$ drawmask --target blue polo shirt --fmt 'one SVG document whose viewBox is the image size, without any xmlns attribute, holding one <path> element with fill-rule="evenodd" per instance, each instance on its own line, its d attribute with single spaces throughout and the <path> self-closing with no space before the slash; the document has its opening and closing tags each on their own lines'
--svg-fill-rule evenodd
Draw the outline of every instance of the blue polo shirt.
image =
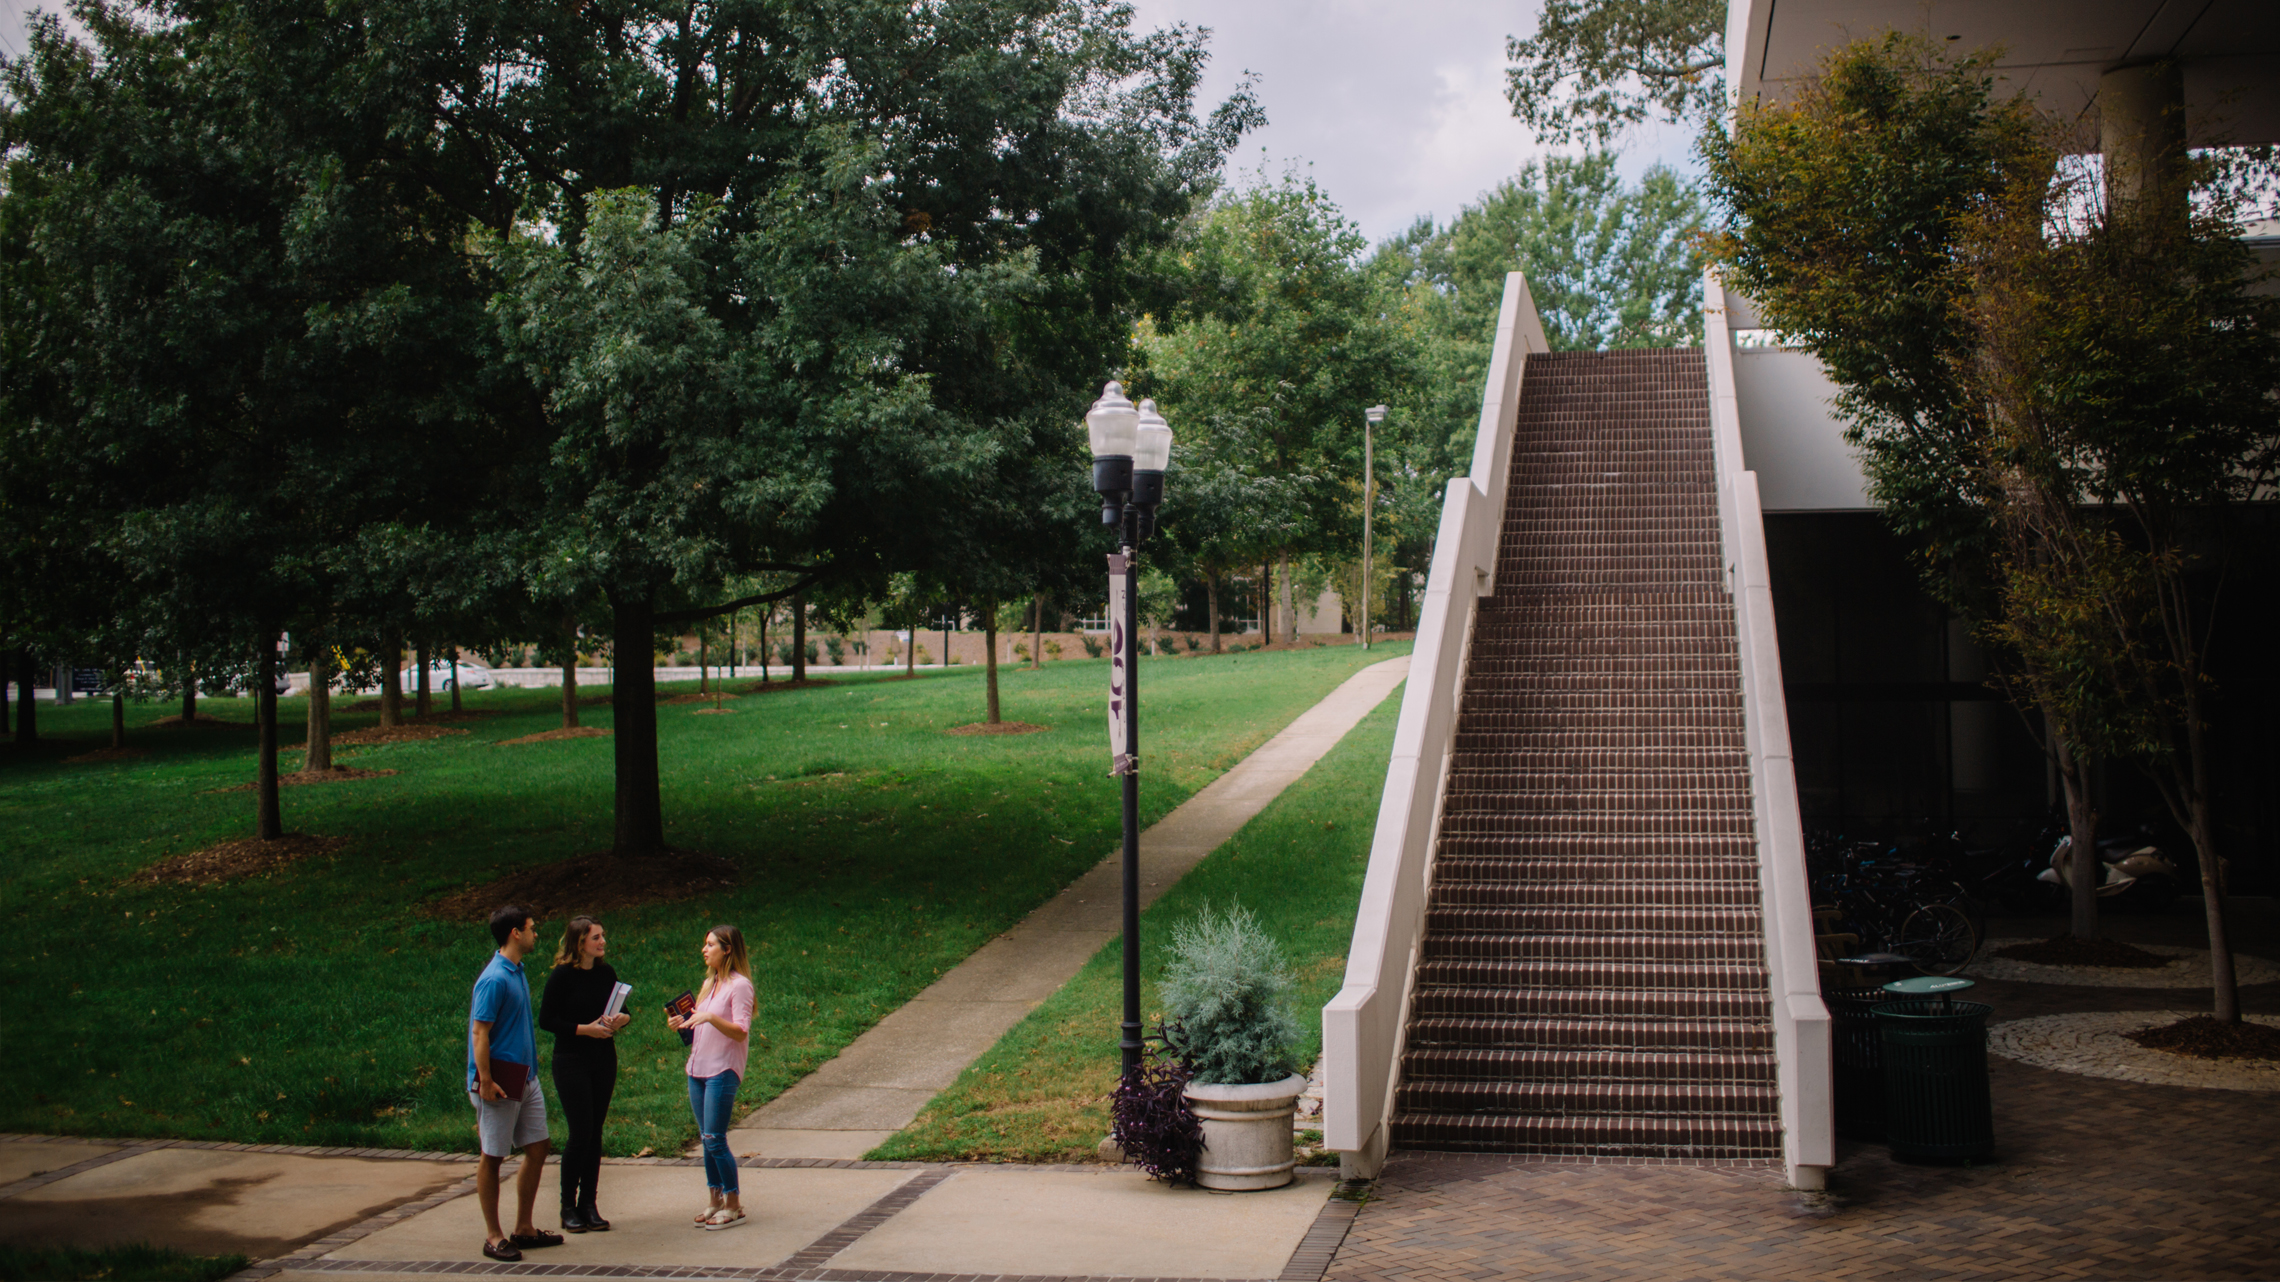
<svg viewBox="0 0 2280 1282">
<path fill-rule="evenodd" d="M 496 952 L 473 986 L 468 1041 L 467 1089 L 475 1090 L 478 1079 L 474 1057 L 474 1023 L 481 1020 L 490 1024 L 490 1054 L 493 1061 L 508 1060 L 536 1069 L 537 1053 L 530 995 L 523 966 Z"/>
</svg>

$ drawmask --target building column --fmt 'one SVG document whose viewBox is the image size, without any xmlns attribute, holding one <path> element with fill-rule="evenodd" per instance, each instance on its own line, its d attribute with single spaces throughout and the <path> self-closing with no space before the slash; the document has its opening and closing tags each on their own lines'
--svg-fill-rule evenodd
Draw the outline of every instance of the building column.
<svg viewBox="0 0 2280 1282">
<path fill-rule="evenodd" d="M 2187 137 L 2182 70 L 2175 60 L 2112 69 L 2102 75 L 2099 88 L 2100 138 L 2110 215 L 2121 216 L 2152 198 L 2154 211 L 2181 219 L 2188 212 Z"/>
</svg>

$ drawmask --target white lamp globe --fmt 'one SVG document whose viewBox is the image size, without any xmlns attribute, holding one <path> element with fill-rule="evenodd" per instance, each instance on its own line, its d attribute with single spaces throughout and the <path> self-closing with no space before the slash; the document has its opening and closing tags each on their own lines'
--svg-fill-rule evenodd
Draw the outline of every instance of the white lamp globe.
<svg viewBox="0 0 2280 1282">
<path fill-rule="evenodd" d="M 1105 386 L 1102 394 L 1087 413 L 1086 422 L 1092 453 L 1095 459 L 1132 458 L 1139 413 L 1127 398 L 1118 382 L 1110 381 Z"/>
<path fill-rule="evenodd" d="M 1152 399 L 1145 399 L 1139 405 L 1133 452 L 1135 471 L 1163 472 L 1167 467 L 1172 443 L 1172 433 Z"/>
</svg>

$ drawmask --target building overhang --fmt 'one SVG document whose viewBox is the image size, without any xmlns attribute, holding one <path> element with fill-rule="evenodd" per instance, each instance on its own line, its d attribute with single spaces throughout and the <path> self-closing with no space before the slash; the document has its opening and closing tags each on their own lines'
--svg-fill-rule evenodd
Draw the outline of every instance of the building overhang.
<svg viewBox="0 0 2280 1282">
<path fill-rule="evenodd" d="M 2103 73 L 2121 67 L 2174 59 L 2183 71 L 2189 141 L 2198 146 L 2280 142 L 2280 4 L 2270 0 L 1735 0 L 1728 9 L 1727 82 L 1737 101 L 1785 98 L 1795 85 L 1810 77 L 1829 49 L 1891 30 L 1913 32 L 1965 50 L 2001 49 L 1995 63 L 2004 81 L 2057 114 L 2073 118 L 2088 111 Z"/>
</svg>

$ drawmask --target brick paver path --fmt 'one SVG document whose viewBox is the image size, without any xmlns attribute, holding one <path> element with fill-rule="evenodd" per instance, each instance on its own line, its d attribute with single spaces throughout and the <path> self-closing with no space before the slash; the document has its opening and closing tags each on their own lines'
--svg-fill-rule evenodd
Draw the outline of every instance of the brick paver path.
<svg viewBox="0 0 2280 1282">
<path fill-rule="evenodd" d="M 1562 1164 L 1465 1155 L 1395 1153 L 1327 1273 L 1329 1279 L 1674 1278 L 1730 1279 L 1999 1278 L 2196 1279 L 2280 1277 L 2280 1109 L 2271 1095 L 2153 1086 L 2067 1074 L 1991 1058 L 1998 1139 L 1997 1161 L 1974 1169 L 1896 1164 L 1881 1146 L 1844 1142 L 1825 1197 L 1786 1191 L 1772 1168 Z M 2205 1008 L 2206 990 L 2139 992 L 1985 982 L 1972 995 L 1996 1006 L 1996 1021 L 2068 1010 Z M 2261 985 L 2242 994 L 2250 1011 L 2280 1012 L 2280 985 Z"/>
</svg>

